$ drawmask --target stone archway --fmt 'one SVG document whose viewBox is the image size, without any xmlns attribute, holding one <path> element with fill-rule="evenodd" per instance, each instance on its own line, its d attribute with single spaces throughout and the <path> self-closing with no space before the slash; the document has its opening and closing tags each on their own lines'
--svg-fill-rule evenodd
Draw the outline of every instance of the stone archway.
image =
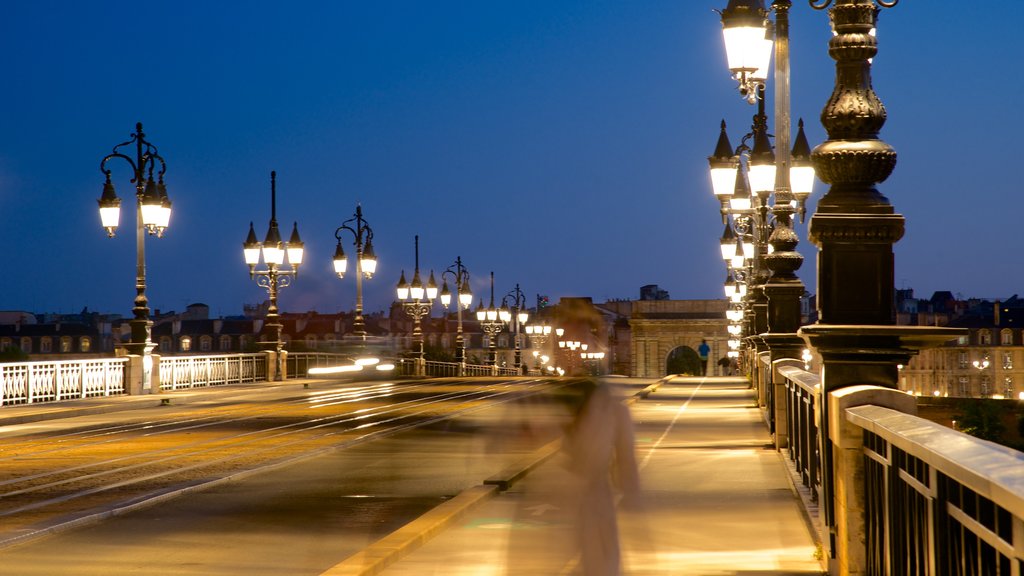
<svg viewBox="0 0 1024 576">
<path fill-rule="evenodd" d="M 729 304 L 726 300 L 712 300 L 633 301 L 629 320 L 631 356 L 630 375 L 636 377 L 655 378 L 667 375 L 666 369 L 670 355 L 683 346 L 694 352 L 700 345 L 702 340 L 706 340 L 711 349 L 709 355 L 708 376 L 717 375 L 716 359 L 726 355 L 728 335 L 725 314 Z M 700 374 L 698 369 L 692 374 Z"/>
<path fill-rule="evenodd" d="M 701 368 L 699 355 L 693 348 L 684 345 L 676 347 L 669 352 L 666 362 L 666 374 L 671 374 L 697 376 L 701 375 Z"/>
</svg>

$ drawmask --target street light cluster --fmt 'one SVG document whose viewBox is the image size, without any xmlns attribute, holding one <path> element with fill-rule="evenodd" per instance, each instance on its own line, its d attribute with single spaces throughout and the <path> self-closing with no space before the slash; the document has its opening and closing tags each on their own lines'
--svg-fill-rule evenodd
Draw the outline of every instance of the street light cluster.
<svg viewBox="0 0 1024 576">
<path fill-rule="evenodd" d="M 273 376 L 275 380 L 283 380 L 284 364 L 282 333 L 283 327 L 279 320 L 277 301 L 279 289 L 289 286 L 293 278 L 296 278 L 304 256 L 304 245 L 299 236 L 296 221 L 291 236 L 287 243 L 282 242 L 276 217 L 276 171 L 271 171 L 271 216 L 267 232 L 262 243 L 258 242 L 253 223 L 251 221 L 247 238 L 243 245 L 244 259 L 249 268 L 250 278 L 255 278 L 258 285 L 268 290 L 269 304 L 266 316 L 266 327 L 270 329 L 274 340 L 260 343 L 266 346 L 274 346 L 276 369 Z M 257 269 L 261 256 L 266 268 Z"/>
<path fill-rule="evenodd" d="M 139 122 L 129 140 L 118 145 L 99 163 L 106 180 L 98 202 L 102 226 L 111 238 L 119 226 L 121 200 L 117 196 L 107 163 L 116 157 L 126 161 L 132 168 L 132 182 L 136 189 L 137 291 L 131 324 L 131 341 L 124 346 L 131 353 L 148 358 L 154 347 L 151 336 L 152 322 L 146 296 L 145 255 L 145 235 L 161 236 L 169 225 L 171 205 L 164 182 L 166 166 L 155 145 L 148 141 Z M 269 340 L 261 342 L 264 348 L 275 351 L 274 378 L 280 380 L 284 373 L 284 354 L 278 302 L 279 290 L 291 285 L 303 263 L 305 250 L 295 221 L 288 242 L 283 241 L 276 216 L 276 171 L 271 171 L 271 214 L 266 234 L 259 240 L 252 221 L 242 248 L 251 279 L 268 291 L 269 301 L 265 325 L 269 332 Z M 471 306 L 470 276 L 460 257 L 441 274 L 442 286 L 439 292 L 432 270 L 427 283 L 423 283 L 419 267 L 419 238 L 415 238 L 415 266 L 411 282 L 407 281 L 403 270 L 396 289 L 397 298 L 404 310 L 413 320 L 418 374 L 422 374 L 425 366 L 422 319 L 428 315 L 436 298 L 447 309 L 452 304 L 454 287 L 457 320 L 456 357 L 461 375 L 465 373 L 465 343 L 462 312 Z M 522 367 L 521 333 L 525 332 L 536 346 L 542 348 L 553 331 L 560 338 L 564 331 L 545 324 L 526 325 L 529 317 L 525 295 L 518 284 L 495 307 L 493 271 L 489 305 L 485 308 L 481 300 L 475 315 L 488 339 L 488 363 L 497 370 L 496 336 L 508 326 L 514 338 L 514 366 L 519 371 Z M 333 263 L 335 273 L 343 279 L 348 269 L 348 259 L 342 241 L 345 234 L 351 234 L 355 253 L 356 299 L 353 333 L 360 341 L 367 339 L 362 304 L 362 280 L 373 278 L 378 263 L 373 248 L 373 229 L 363 217 L 361 206 L 357 204 L 355 214 L 335 230 L 336 247 Z M 603 359 L 603 353 L 586 352 L 586 345 L 573 342 L 573 348 L 582 347 L 585 361 Z M 538 370 L 549 362 L 550 357 L 534 350 Z M 565 373 L 562 368 L 547 366 L 549 372 Z M 121 151 L 134 146 L 134 156 Z"/>
<path fill-rule="evenodd" d="M 727 356 L 739 357 L 743 338 L 767 332 L 765 284 L 775 275 L 795 279 L 794 273 L 803 260 L 794 250 L 798 240 L 792 228 L 794 213 L 805 214 L 805 202 L 811 193 L 815 177 L 809 146 L 801 119 L 791 151 L 789 147 L 790 126 L 789 99 L 788 0 L 776 0 L 771 4 L 777 18 L 772 22 L 762 0 L 731 0 L 721 14 L 729 71 L 737 82 L 740 94 L 757 108 L 750 130 L 735 149 L 730 142 L 723 119 L 713 154 L 708 157 L 713 193 L 720 203 L 724 230 L 720 241 L 721 253 L 728 269 L 723 292 L 731 305 L 727 312 L 729 339 Z M 765 105 L 765 89 L 773 52 L 775 57 L 775 146 L 771 142 Z"/>
</svg>

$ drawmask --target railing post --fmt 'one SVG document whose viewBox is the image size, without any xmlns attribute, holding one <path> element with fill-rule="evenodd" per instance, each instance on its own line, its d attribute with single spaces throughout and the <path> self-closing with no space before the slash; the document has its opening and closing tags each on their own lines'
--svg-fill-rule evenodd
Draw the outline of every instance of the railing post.
<svg viewBox="0 0 1024 576">
<path fill-rule="evenodd" d="M 132 395 L 140 395 L 147 392 L 143 390 L 143 381 L 144 383 L 143 373 L 144 369 L 143 364 L 143 355 L 127 355 L 128 361 L 128 371 L 127 376 L 128 380 L 125 387 L 127 394 Z"/>
<path fill-rule="evenodd" d="M 161 362 L 162 356 L 158 354 L 151 354 L 152 362 L 151 387 L 151 393 L 159 393 L 163 391 L 161 375 Z"/>
<path fill-rule="evenodd" d="M 276 353 L 272 349 L 263 351 L 266 358 L 267 368 L 266 370 L 267 374 L 267 381 L 272 382 L 276 379 L 277 371 Z"/>
<path fill-rule="evenodd" d="M 787 449 L 789 445 L 790 421 L 790 398 L 787 391 L 786 378 L 778 370 L 784 366 L 793 366 L 802 369 L 802 364 L 798 361 L 788 358 L 773 360 L 771 367 L 771 375 L 770 380 L 772 389 L 774 431 L 775 448 L 780 451 Z"/>
</svg>

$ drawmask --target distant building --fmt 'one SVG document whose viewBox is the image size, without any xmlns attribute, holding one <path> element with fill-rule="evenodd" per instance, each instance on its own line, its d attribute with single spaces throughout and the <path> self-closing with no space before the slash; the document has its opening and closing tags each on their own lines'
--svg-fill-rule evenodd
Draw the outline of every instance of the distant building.
<svg viewBox="0 0 1024 576">
<path fill-rule="evenodd" d="M 663 300 L 669 300 L 670 297 L 668 292 L 659 288 L 659 286 L 655 284 L 642 286 L 640 289 L 640 300 L 644 301 Z"/>
<path fill-rule="evenodd" d="M 1003 301 L 979 299 L 958 300 L 949 292 L 937 292 L 928 300 L 918 300 L 916 313 L 900 312 L 900 324 L 935 325 L 964 328 L 968 331 L 966 335 L 937 348 L 923 350 L 901 370 L 899 386 L 902 390 L 919 396 L 1024 398 L 1024 301 L 1015 295 Z"/>
<path fill-rule="evenodd" d="M 114 350 L 111 319 L 107 317 L 84 309 L 79 314 L 43 314 L 37 315 L 22 311 L 10 311 L 0 312 L 0 351 L 16 348 L 34 360 L 87 357 L 98 354 L 112 354 Z"/>
</svg>

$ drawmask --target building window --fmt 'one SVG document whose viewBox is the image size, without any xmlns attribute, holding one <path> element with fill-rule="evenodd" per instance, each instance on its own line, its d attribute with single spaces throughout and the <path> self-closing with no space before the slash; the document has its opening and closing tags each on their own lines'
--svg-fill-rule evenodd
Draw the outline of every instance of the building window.
<svg viewBox="0 0 1024 576">
<path fill-rule="evenodd" d="M 60 345 L 59 345 L 61 353 L 68 353 L 72 352 L 72 340 L 70 336 L 65 336 L 60 338 Z"/>
<path fill-rule="evenodd" d="M 240 351 L 244 352 L 248 350 L 252 345 L 253 339 L 252 341 L 252 336 L 248 335 L 241 335 L 239 338 L 239 345 Z"/>
<path fill-rule="evenodd" d="M 317 340 L 315 335 L 306 335 L 305 342 L 308 349 L 313 350 L 317 349 Z"/>
<path fill-rule="evenodd" d="M 957 344 L 960 345 L 968 345 L 969 343 L 969 336 L 959 336 L 957 339 Z"/>
<path fill-rule="evenodd" d="M 192 340 L 190 336 L 184 336 L 180 338 L 180 352 L 190 352 L 192 347 Z"/>
<path fill-rule="evenodd" d="M 978 337 L 979 345 L 991 345 L 991 332 L 988 330 L 980 330 L 978 333 Z"/>
<path fill-rule="evenodd" d="M 212 351 L 212 337 L 205 335 L 200 337 L 200 341 L 199 345 L 200 351 L 204 352 L 208 352 Z"/>
<path fill-rule="evenodd" d="M 40 352 L 45 354 L 46 353 L 52 353 L 52 339 L 49 337 L 42 337 L 40 343 Z"/>
<path fill-rule="evenodd" d="M 218 345 L 219 351 L 231 351 L 231 337 L 227 335 L 222 335 L 219 339 L 219 343 Z"/>
<path fill-rule="evenodd" d="M 965 351 L 961 351 L 958 356 L 959 368 L 964 369 L 968 368 L 968 353 Z"/>
<path fill-rule="evenodd" d="M 1013 345 L 1013 332 L 1009 329 L 1003 329 L 1000 334 L 1000 341 L 1001 345 Z"/>
<path fill-rule="evenodd" d="M 982 376 L 981 381 L 981 396 L 986 397 L 990 395 L 989 387 L 990 389 L 988 376 Z"/>
<path fill-rule="evenodd" d="M 1008 376 L 1004 378 L 1004 389 L 1003 394 L 1005 398 L 1012 398 L 1014 393 L 1013 377 Z"/>
<path fill-rule="evenodd" d="M 969 397 L 968 390 L 968 383 L 969 379 L 966 377 L 958 377 L 958 385 L 959 391 L 958 396 L 963 397 Z"/>
<path fill-rule="evenodd" d="M 168 336 L 162 336 L 159 341 L 159 348 L 161 352 L 168 353 L 172 352 L 171 343 L 171 338 Z"/>
<path fill-rule="evenodd" d="M 1013 364 L 1012 353 L 1008 352 L 1002 352 L 1002 365 L 1004 370 L 1013 370 Z"/>
<path fill-rule="evenodd" d="M 28 354 L 32 354 L 33 348 L 32 339 L 28 337 L 22 337 L 20 340 L 20 349 L 24 352 Z"/>
<path fill-rule="evenodd" d="M 12 341 L 9 337 L 0 338 L 0 351 L 5 351 L 9 349 L 12 345 Z"/>
<path fill-rule="evenodd" d="M 91 351 L 91 339 L 88 337 L 81 337 L 79 345 L 81 352 L 86 353 Z"/>
</svg>

